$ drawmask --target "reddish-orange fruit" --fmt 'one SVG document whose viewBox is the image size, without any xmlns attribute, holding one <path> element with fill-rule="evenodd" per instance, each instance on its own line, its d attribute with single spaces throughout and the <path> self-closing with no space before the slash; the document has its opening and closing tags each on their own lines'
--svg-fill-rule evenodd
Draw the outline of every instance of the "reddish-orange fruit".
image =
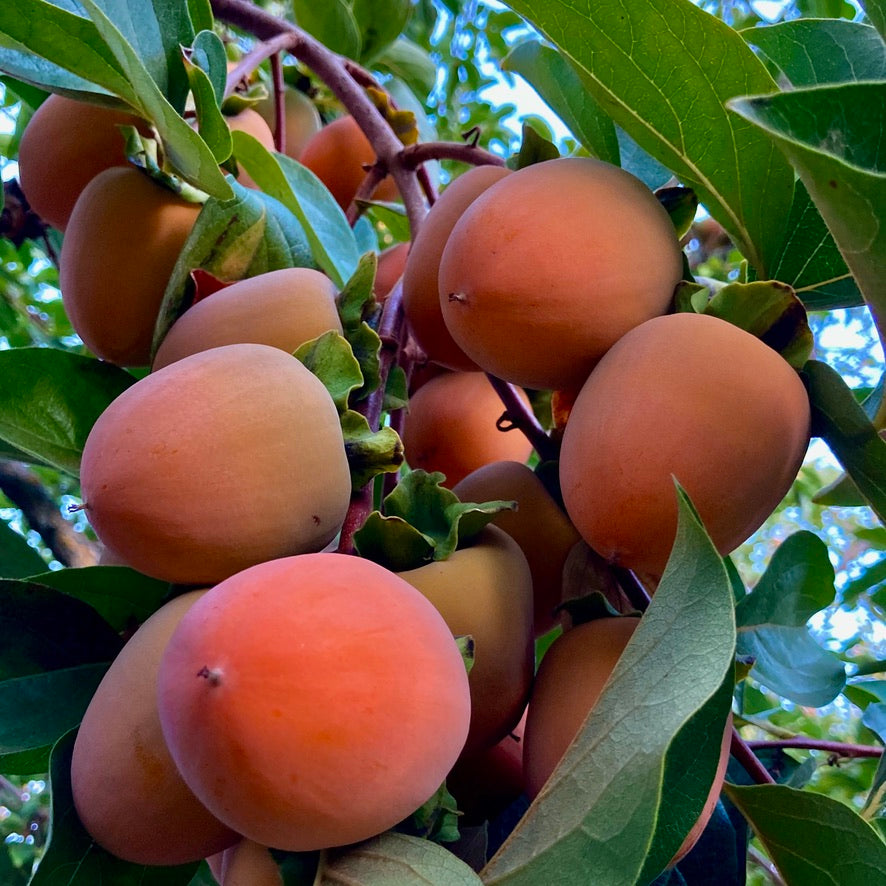
<svg viewBox="0 0 886 886">
<path fill-rule="evenodd" d="M 434 604 L 455 636 L 471 635 L 474 642 L 474 662 L 469 675 L 472 710 L 470 730 L 464 753 L 473 754 L 496 743 L 516 725 L 526 705 L 534 668 L 534 648 L 532 626 L 532 578 L 525 558 L 516 542 L 500 529 L 488 525 L 470 546 L 456 551 L 447 559 L 432 562 L 418 568 L 401 572 L 400 576 L 416 588 Z"/>
<path fill-rule="evenodd" d="M 517 509 L 501 511 L 492 522 L 510 535 L 518 544 L 526 557 L 532 574 L 534 603 L 534 630 L 537 637 L 551 629 L 556 623 L 554 611 L 562 599 L 563 569 L 567 556 L 580 537 L 568 517 L 547 491 L 535 472 L 525 464 L 512 461 L 499 461 L 478 468 L 452 488 L 462 501 L 480 503 L 494 500 L 517 501 Z"/>
<path fill-rule="evenodd" d="M 299 158 L 300 162 L 314 172 L 327 187 L 343 210 L 347 209 L 367 174 L 367 168 L 376 162 L 376 156 L 368 140 L 353 117 L 348 115 L 336 119 L 326 125 L 310 139 Z M 372 199 L 387 201 L 398 200 L 399 193 L 392 178 L 386 177 L 376 189 Z"/>
<path fill-rule="evenodd" d="M 440 375 L 430 379 L 412 395 L 404 421 L 402 435 L 406 458 L 411 468 L 443 472 L 446 476 L 446 485 L 452 487 L 472 471 L 491 462 L 504 460 L 527 461 L 533 447 L 519 430 L 499 431 L 495 424 L 505 410 L 503 404 L 483 372 L 453 372 Z M 528 404 L 528 397 L 520 393 Z"/>
<path fill-rule="evenodd" d="M 279 867 L 271 854 L 269 848 L 246 838 L 224 851 L 220 864 L 217 879 L 220 886 L 283 886 L 283 878 Z"/>
<path fill-rule="evenodd" d="M 667 310 L 682 272 L 682 256 L 674 227 L 666 211 L 643 182 L 616 166 L 592 158 L 562 158 L 531 165 L 508 176 L 487 189 L 465 211 L 452 230 L 441 257 L 438 284 L 444 321 L 458 346 L 485 371 L 531 389 L 560 389 L 581 385 L 598 359 L 629 329 Z"/>
<path fill-rule="evenodd" d="M 60 285 L 65 311 L 77 334 L 96 356 L 122 366 L 148 365 L 154 328 L 164 292 L 176 260 L 199 214 L 200 206 L 183 200 L 133 168 L 109 168 L 90 181 L 78 200 L 68 224 L 60 258 Z"/>
<path fill-rule="evenodd" d="M 150 127 L 144 120 L 125 112 L 70 99 L 60 95 L 51 95 L 35 112 L 23 133 L 19 153 L 19 178 L 24 192 L 33 210 L 44 220 L 60 230 L 65 230 L 76 201 L 88 183 L 98 174 L 111 167 L 128 165 L 124 149 L 124 139 L 118 127 L 122 125 L 134 126 L 147 135 Z"/>
<path fill-rule="evenodd" d="M 471 714 L 466 669 L 449 629 L 435 608 L 406 582 L 376 564 L 359 557 L 320 553 L 266 562 L 237 574 L 210 590 L 181 621 L 164 654 L 158 680 L 159 714 L 170 751 L 188 785 L 210 810 L 239 833 L 263 845 L 298 851 L 348 844 L 381 833 L 412 813 L 436 791 L 463 747 Z"/>
<path fill-rule="evenodd" d="M 156 681 L 161 656 L 180 619 L 206 591 L 195 591 L 173 599 L 146 621 L 126 644 L 105 675 L 85 712 L 74 746 L 71 768 L 73 798 L 80 819 L 93 839 L 108 851 L 127 861 L 149 865 L 171 865 L 194 861 L 233 844 L 240 837 L 206 810 L 183 781 L 167 749 L 157 708 Z"/>
<path fill-rule="evenodd" d="M 241 131 L 257 139 L 267 151 L 275 151 L 273 134 L 267 122 L 258 112 L 250 108 L 245 108 L 236 114 L 225 118 L 227 125 L 231 131 Z M 237 174 L 237 181 L 247 187 L 254 188 L 258 187 L 254 181 L 242 167 Z"/>
<path fill-rule="evenodd" d="M 325 274 L 309 268 L 291 268 L 269 272 L 239 281 L 216 292 L 193 305 L 172 326 L 157 351 L 153 365 L 155 370 L 197 352 L 228 344 L 248 342 L 268 345 L 292 353 L 302 344 L 332 330 L 340 333 L 342 328 L 336 305 L 336 287 Z"/>
<path fill-rule="evenodd" d="M 452 181 L 435 202 L 421 225 L 405 268 L 403 286 L 404 309 L 411 333 L 429 360 L 455 370 L 477 370 L 477 366 L 454 341 L 443 320 L 438 287 L 438 275 L 441 256 L 453 227 L 476 198 L 494 184 L 511 173 L 507 168 L 486 165 L 473 168 Z"/>
<path fill-rule="evenodd" d="M 575 402 L 564 433 L 560 464 L 561 487 L 567 512 L 587 543 L 609 561 L 655 576 L 662 573 L 675 538 L 677 506 L 673 477 L 686 489 L 717 549 L 725 555 L 749 537 L 765 520 L 787 492 L 804 457 L 810 434 L 810 412 L 807 394 L 799 376 L 781 356 L 756 337 L 723 320 L 707 315 L 683 313 L 651 319 L 623 337 L 594 369 Z"/>
<path fill-rule="evenodd" d="M 375 298 L 379 301 L 383 301 L 403 275 L 408 253 L 410 249 L 410 242 L 402 242 L 390 247 L 379 254 L 374 287 Z"/>
<path fill-rule="evenodd" d="M 320 550 L 338 533 L 348 506 L 352 486 L 337 411 L 325 387 L 302 363 L 278 349 L 259 344 L 233 344 L 192 355 L 143 378 L 112 402 L 94 425 L 85 444 L 81 467 L 81 484 L 86 513 L 99 538 L 135 569 L 163 580 L 185 584 L 214 583 L 252 564 L 282 556 Z"/>
<path fill-rule="evenodd" d="M 538 669 L 524 729 L 523 768 L 527 794 L 532 798 L 538 795 L 574 739 L 588 714 L 595 706 L 611 674 L 640 621 L 636 618 L 604 618 L 578 625 L 557 638 L 547 651 Z M 692 848 L 713 813 L 722 785 L 728 761 L 731 732 L 731 715 L 724 731 L 717 771 L 701 814 L 671 861 L 672 866 Z"/>
<path fill-rule="evenodd" d="M 284 91 L 284 127 L 285 137 L 284 152 L 287 156 L 298 159 L 307 143 L 322 127 L 322 122 L 315 105 L 304 93 L 296 89 L 287 87 Z M 256 109 L 272 129 L 276 128 L 275 105 L 273 94 L 257 105 Z"/>
</svg>

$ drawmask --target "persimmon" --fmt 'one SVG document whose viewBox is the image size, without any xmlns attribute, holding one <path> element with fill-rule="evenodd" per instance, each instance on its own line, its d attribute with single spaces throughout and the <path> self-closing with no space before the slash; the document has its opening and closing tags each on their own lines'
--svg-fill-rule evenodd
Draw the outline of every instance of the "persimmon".
<svg viewBox="0 0 886 886">
<path fill-rule="evenodd" d="M 534 604 L 534 630 L 537 637 L 554 627 L 556 622 L 554 610 L 561 603 L 564 565 L 570 551 L 581 537 L 563 510 L 550 495 L 536 473 L 524 463 L 509 461 L 498 461 L 479 467 L 456 484 L 452 489 L 462 501 L 479 502 L 498 500 L 517 501 L 517 510 L 505 510 L 496 515 L 492 522 L 513 537 L 525 555 L 532 573 Z"/>
<path fill-rule="evenodd" d="M 146 376 L 113 401 L 96 422 L 87 439 L 82 456 L 81 481 L 85 511 L 99 538 L 134 568 L 159 579 L 186 584 L 213 583 L 259 561 L 322 549 L 338 532 L 347 510 L 352 486 L 336 407 L 323 384 L 300 361 L 276 348 L 260 344 L 233 344 L 197 353 Z"/>
<path fill-rule="evenodd" d="M 342 328 L 335 301 L 337 290 L 329 278 L 320 272 L 309 268 L 289 268 L 269 272 L 239 281 L 216 292 L 194 304 L 173 324 L 158 349 L 153 364 L 155 370 L 194 353 L 227 344 L 250 342 L 269 345 L 291 353 L 302 344 L 331 330 L 341 332 Z"/>
<path fill-rule="evenodd" d="M 250 108 L 245 108 L 235 114 L 226 117 L 225 121 L 231 131 L 241 131 L 257 139 L 267 151 L 275 151 L 273 134 L 267 122 L 257 111 Z M 244 169 L 240 168 L 237 177 L 237 181 L 247 187 L 258 188 L 254 181 Z"/>
<path fill-rule="evenodd" d="M 408 254 L 411 246 L 410 242 L 403 242 L 387 248 L 379 254 L 377 269 L 374 286 L 374 292 L 377 300 L 383 302 L 395 285 L 403 275 Z"/>
<path fill-rule="evenodd" d="M 453 227 L 476 198 L 494 184 L 510 174 L 510 170 L 504 167 L 485 165 L 472 168 L 453 180 L 432 206 L 416 236 L 404 271 L 403 288 L 404 309 L 412 336 L 430 360 L 454 370 L 475 370 L 479 367 L 454 341 L 443 320 L 438 287 L 438 275 L 441 256 Z"/>
<path fill-rule="evenodd" d="M 196 221 L 201 206 L 184 200 L 131 167 L 106 169 L 86 186 L 71 214 L 61 252 L 59 276 L 64 309 L 76 333 L 96 356 L 122 366 L 141 366 L 149 363 L 154 327 L 168 280 L 179 254 Z"/>
<path fill-rule="evenodd" d="M 369 141 L 352 115 L 344 115 L 327 124 L 309 140 L 299 158 L 300 162 L 314 172 L 327 187 L 343 210 L 347 210 L 367 173 L 367 168 L 376 162 L 376 155 Z M 376 188 L 373 199 L 385 201 L 395 201 L 400 195 L 392 178 L 386 177 Z"/>
<path fill-rule="evenodd" d="M 118 127 L 127 125 L 136 127 L 144 134 L 149 134 L 150 128 L 146 121 L 125 111 L 75 100 L 55 94 L 49 96 L 34 113 L 22 136 L 19 152 L 19 177 L 22 188 L 32 209 L 45 221 L 62 231 L 66 229 L 76 201 L 88 183 L 107 168 L 128 166 L 124 138 Z"/>
<path fill-rule="evenodd" d="M 240 836 L 217 820 L 194 796 L 181 777 L 169 753 L 163 736 L 157 706 L 156 683 L 161 655 L 181 618 L 206 591 L 193 591 L 171 600 L 149 618 L 131 637 L 104 676 L 85 713 L 75 741 L 71 767 L 73 799 L 80 819 L 92 838 L 112 854 L 137 864 L 170 865 L 194 861 L 234 844 Z"/>
<path fill-rule="evenodd" d="M 683 313 L 654 318 L 626 334 L 598 364 L 579 393 L 564 432 L 560 463 L 561 489 L 568 514 L 587 543 L 607 560 L 657 577 L 662 573 L 675 538 L 677 511 L 674 478 L 686 489 L 717 549 L 725 555 L 740 544 L 760 526 L 786 494 L 805 455 L 810 433 L 810 411 L 807 393 L 797 372 L 775 351 L 753 335 L 721 319 L 707 315 Z"/>
<path fill-rule="evenodd" d="M 291 158 L 298 159 L 307 143 L 322 127 L 322 121 L 314 104 L 307 95 L 297 89 L 286 87 L 284 91 L 284 153 Z M 256 109 L 273 130 L 276 126 L 275 102 L 272 94 L 256 105 Z"/>
<path fill-rule="evenodd" d="M 551 645 L 540 663 L 527 713 L 523 745 L 523 771 L 527 794 L 533 799 L 539 794 L 575 737 L 587 716 L 596 704 L 611 674 L 640 621 L 637 617 L 601 618 L 578 625 L 558 637 Z M 719 762 L 708 796 L 699 817 L 670 862 L 671 867 L 691 849 L 713 813 L 724 779 L 729 757 L 731 716 L 727 720 L 721 741 Z"/>
<path fill-rule="evenodd" d="M 411 468 L 419 468 L 429 471 L 440 471 L 446 475 L 446 485 L 452 487 L 472 471 L 491 462 L 503 460 L 527 461 L 531 452 L 531 445 L 525 436 L 517 430 L 500 431 L 495 424 L 505 411 L 501 400 L 483 372 L 451 372 L 436 376 L 425 382 L 411 397 L 403 425 L 402 437 L 407 460 Z M 520 395 L 529 403 L 524 391 Z"/>
<path fill-rule="evenodd" d="M 221 886 L 283 886 L 284 882 L 279 867 L 267 847 L 248 839 L 243 839 L 224 851 L 216 878 Z"/>
<path fill-rule="evenodd" d="M 184 616 L 164 653 L 158 680 L 160 718 L 169 749 L 186 783 L 211 811 L 236 831 L 263 845 L 298 851 L 348 844 L 381 833 L 408 816 L 435 793 L 463 747 L 471 715 L 467 673 L 452 634 L 437 610 L 407 582 L 369 560 L 335 553 L 317 553 L 266 562 L 240 572 L 211 589 Z"/>
<path fill-rule="evenodd" d="M 534 668 L 534 648 L 532 626 L 532 578 L 524 555 L 514 540 L 498 527 L 487 526 L 470 546 L 456 550 L 451 556 L 399 574 L 433 603 L 455 636 L 470 635 L 474 642 L 474 659 L 469 678 L 472 709 L 470 730 L 465 747 L 465 754 L 473 754 L 498 742 L 517 724 L 526 706 Z"/>
<path fill-rule="evenodd" d="M 458 345 L 482 369 L 508 381 L 533 389 L 565 389 L 582 384 L 597 360 L 627 331 L 647 319 L 667 312 L 682 271 L 682 256 L 674 225 L 652 192 L 639 180 L 619 167 L 591 158 L 561 158 L 530 165 L 493 184 L 468 207 L 453 228 L 441 256 L 438 282 L 441 308 L 447 328 Z M 642 270 L 637 268 L 637 256 L 642 256 Z"/>
</svg>

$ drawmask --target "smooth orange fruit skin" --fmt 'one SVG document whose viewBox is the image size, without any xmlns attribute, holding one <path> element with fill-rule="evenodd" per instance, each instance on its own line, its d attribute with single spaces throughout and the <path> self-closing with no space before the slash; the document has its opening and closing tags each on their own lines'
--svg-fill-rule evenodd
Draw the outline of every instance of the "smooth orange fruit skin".
<svg viewBox="0 0 886 886">
<path fill-rule="evenodd" d="M 466 670 L 449 629 L 433 605 L 406 582 L 369 560 L 340 554 L 320 553 L 266 562 L 233 576 L 207 593 L 183 618 L 164 655 L 158 681 L 159 712 L 168 746 L 186 782 L 209 809 L 239 833 L 263 845 L 298 851 L 348 844 L 380 833 L 408 816 L 435 792 L 463 748 L 471 714 Z"/>
<path fill-rule="evenodd" d="M 412 245 L 408 241 L 399 243 L 386 249 L 379 254 L 377 269 L 373 290 L 377 301 L 383 302 L 403 275 L 408 254 Z"/>
<path fill-rule="evenodd" d="M 216 292 L 193 305 L 172 326 L 157 350 L 153 365 L 155 370 L 195 353 L 228 344 L 251 343 L 265 344 L 292 353 L 302 344 L 329 331 L 341 332 L 342 328 L 336 305 L 337 290 L 331 280 L 319 271 L 306 268 L 292 268 L 272 271 L 239 281 Z"/>
<path fill-rule="evenodd" d="M 154 327 L 168 280 L 180 252 L 197 219 L 201 206 L 184 201 L 131 167 L 109 169 L 96 176 L 83 191 L 72 212 L 61 250 L 59 279 L 65 311 L 76 333 L 96 356 L 121 366 L 141 366 L 149 364 Z"/>
<path fill-rule="evenodd" d="M 474 642 L 474 660 L 469 676 L 472 712 L 470 729 L 464 753 L 471 754 L 494 745 L 516 725 L 527 703 L 534 669 L 534 648 L 532 628 L 532 579 L 526 559 L 516 542 L 498 527 L 487 526 L 470 546 L 455 551 L 451 556 L 398 574 L 418 590 L 440 611 L 454 637 L 472 635 Z"/>
<path fill-rule="evenodd" d="M 676 533 L 677 505 L 673 477 L 686 489 L 716 547 L 723 555 L 731 551 L 757 530 L 789 490 L 805 455 L 811 429 L 808 397 L 799 375 L 779 354 L 752 335 L 727 322 L 708 315 L 683 313 L 652 319 L 623 337 L 596 367 L 578 395 L 564 432 L 560 463 L 561 488 L 567 512 L 587 543 L 609 561 L 655 576 L 662 575 Z"/>
<path fill-rule="evenodd" d="M 342 209 L 346 211 L 367 174 L 365 167 L 376 163 L 376 156 L 368 140 L 353 117 L 346 115 L 328 123 L 308 141 L 299 159 L 301 163 L 315 173 L 330 191 Z M 393 201 L 398 199 L 399 193 L 392 178 L 387 176 L 376 188 L 373 199 L 383 201 Z"/>
<path fill-rule="evenodd" d="M 236 114 L 224 118 L 231 131 L 241 131 L 257 139 L 266 150 L 273 152 L 275 148 L 273 134 L 266 120 L 256 111 L 251 108 L 245 108 Z M 257 189 L 257 185 L 244 169 L 240 168 L 237 177 L 238 182 L 246 187 Z"/>
<path fill-rule="evenodd" d="M 446 476 L 446 485 L 452 487 L 472 471 L 487 463 L 504 460 L 526 461 L 533 450 L 528 440 L 519 430 L 499 431 L 496 424 L 505 407 L 483 372 L 452 372 L 433 377 L 412 394 L 403 424 L 402 437 L 407 461 L 412 468 L 443 472 Z M 521 391 L 524 400 L 528 403 L 528 397 Z"/>
<path fill-rule="evenodd" d="M 620 168 L 591 158 L 562 158 L 531 165 L 508 176 L 487 189 L 465 211 L 452 230 L 441 257 L 438 281 L 442 316 L 454 340 L 482 369 L 510 382 L 534 389 L 568 388 L 582 384 L 597 360 L 630 328 L 669 309 L 675 287 L 682 275 L 682 256 L 676 233 L 667 213 L 646 185 Z"/>
<path fill-rule="evenodd" d="M 268 848 L 248 839 L 243 839 L 223 853 L 218 879 L 220 886 L 283 886 L 283 879 L 279 868 Z"/>
<path fill-rule="evenodd" d="M 351 483 L 337 411 L 324 385 L 295 358 L 278 349 L 259 344 L 235 344 L 208 350 L 185 358 L 142 379 L 113 401 L 94 425 L 85 444 L 81 467 L 81 485 L 87 515 L 99 538 L 136 570 L 163 580 L 185 584 L 214 583 L 246 567 L 273 558 L 322 549 L 339 531 L 350 501 Z"/>
<path fill-rule="evenodd" d="M 404 272 L 403 289 L 404 309 L 411 334 L 430 360 L 451 369 L 468 371 L 478 369 L 477 364 L 463 352 L 453 339 L 443 320 L 438 287 L 438 276 L 441 257 L 453 227 L 479 195 L 511 173 L 508 168 L 486 165 L 472 168 L 452 181 L 432 206 L 414 239 L 414 244 Z"/>
<path fill-rule="evenodd" d="M 151 130 L 145 121 L 129 113 L 75 100 L 59 95 L 50 95 L 35 112 L 22 135 L 19 154 L 19 177 L 22 188 L 32 209 L 45 221 L 62 231 L 66 229 L 76 201 L 89 182 L 98 174 L 111 167 L 126 167 L 125 141 L 117 126 L 130 124 L 146 134 Z"/>
<path fill-rule="evenodd" d="M 534 605 L 534 634 L 539 636 L 554 627 L 557 622 L 554 611 L 562 600 L 563 568 L 569 552 L 581 537 L 564 511 L 552 498 L 535 472 L 527 464 L 511 461 L 500 461 L 485 465 L 472 472 L 452 488 L 461 501 L 481 503 L 494 500 L 517 501 L 516 510 L 505 510 L 496 515 L 492 523 L 507 532 L 518 544 L 526 557 L 532 574 Z"/>
<path fill-rule="evenodd" d="M 111 665 L 86 710 L 75 741 L 71 771 L 73 798 L 80 820 L 97 843 L 117 857 L 134 863 L 150 865 L 172 865 L 195 861 L 234 844 L 240 836 L 212 816 L 185 785 L 165 745 L 157 707 L 156 682 L 161 656 L 180 619 L 206 591 L 194 591 L 175 598 L 156 612 L 138 629 Z"/>
<path fill-rule="evenodd" d="M 322 127 L 322 122 L 315 105 L 305 94 L 296 89 L 287 87 L 284 91 L 284 128 L 285 136 L 284 153 L 291 158 L 298 159 L 307 143 Z M 275 104 L 273 94 L 258 104 L 255 108 L 273 131 L 276 125 L 275 114 Z"/>
</svg>

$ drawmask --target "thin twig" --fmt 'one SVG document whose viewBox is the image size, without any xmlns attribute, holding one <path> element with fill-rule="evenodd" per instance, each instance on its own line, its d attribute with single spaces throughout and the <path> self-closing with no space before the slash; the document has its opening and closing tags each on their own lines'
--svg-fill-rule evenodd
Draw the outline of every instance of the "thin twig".
<svg viewBox="0 0 886 886">
<path fill-rule="evenodd" d="M 285 95 L 285 84 L 283 78 L 283 71 L 280 54 L 276 53 L 270 56 L 274 104 L 275 114 L 274 144 L 278 153 L 286 153 L 286 118 Z"/>
<path fill-rule="evenodd" d="M 447 159 L 461 162 L 475 166 L 484 165 L 505 166 L 505 160 L 500 156 L 487 151 L 472 144 L 459 144 L 455 142 L 444 142 L 426 142 L 406 147 L 402 153 L 402 162 L 407 168 L 414 169 L 426 162 Z"/>
<path fill-rule="evenodd" d="M 749 845 L 748 850 L 748 854 L 755 864 L 759 866 L 768 876 L 775 886 L 787 886 L 786 882 L 782 877 L 774 864 L 754 847 Z"/>
<path fill-rule="evenodd" d="M 487 377 L 502 401 L 507 413 L 507 418 L 513 428 L 521 431 L 528 439 L 543 461 L 552 460 L 558 458 L 558 448 L 556 442 L 550 438 L 535 416 L 531 408 L 520 396 L 516 387 L 491 374 L 487 373 Z"/>
<path fill-rule="evenodd" d="M 836 741 L 817 740 L 800 736 L 792 739 L 760 740 L 753 740 L 745 742 L 751 750 L 770 748 L 785 749 L 798 749 L 822 751 L 843 758 L 875 758 L 883 755 L 883 747 L 845 743 Z"/>
<path fill-rule="evenodd" d="M 742 766 L 756 784 L 776 784 L 775 780 L 752 751 L 748 744 L 733 726 L 731 744 L 731 753 Z"/>
</svg>

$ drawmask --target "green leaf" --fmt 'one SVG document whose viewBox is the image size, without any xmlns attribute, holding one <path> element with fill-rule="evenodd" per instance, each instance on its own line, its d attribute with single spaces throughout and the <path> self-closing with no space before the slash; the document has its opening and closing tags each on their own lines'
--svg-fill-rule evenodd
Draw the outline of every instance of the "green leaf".
<svg viewBox="0 0 886 886">
<path fill-rule="evenodd" d="M 218 37 L 210 32 L 202 32 L 197 38 L 191 51 L 184 53 L 184 66 L 193 95 L 199 133 L 209 147 L 218 163 L 222 163 L 230 157 L 233 147 L 230 129 L 220 109 L 225 86 L 226 57 L 223 45 Z"/>
<path fill-rule="evenodd" d="M 133 376 L 121 369 L 94 359 L 50 348 L 19 348 L 0 352 L 0 438 L 32 457 L 38 463 L 45 463 L 76 476 L 79 472 L 81 454 L 88 434 L 98 417 L 112 401 L 136 380 Z"/>
<path fill-rule="evenodd" d="M 780 785 L 762 785 L 742 787 L 727 784 L 724 791 L 750 823 L 778 869 L 787 886 L 871 886 L 886 879 L 886 844 L 860 816 L 847 806 L 833 798 Z"/>
<path fill-rule="evenodd" d="M 72 731 L 61 737 L 52 749 L 50 775 L 51 816 L 48 845 L 30 882 L 30 886 L 96 886 L 101 883 L 116 886 L 187 886 L 198 867 L 197 863 L 173 867 L 136 865 L 120 860 L 97 845 L 86 831 L 77 815 L 73 800 L 70 777 L 70 768 L 76 732 Z"/>
<path fill-rule="evenodd" d="M 362 255 L 356 269 L 345 284 L 338 296 L 337 305 L 342 324 L 344 337 L 348 341 L 362 373 L 363 383 L 354 394 L 354 402 L 360 401 L 377 389 L 380 382 L 380 357 L 382 342 L 374 327 L 377 323 L 381 310 L 375 298 L 374 285 L 379 258 L 373 251 Z"/>
<path fill-rule="evenodd" d="M 110 662 L 95 664 L 84 664 L 0 681 L 0 753 L 13 753 L 43 747 L 54 742 L 68 730 L 78 725 L 99 683 L 107 670 Z"/>
<path fill-rule="evenodd" d="M 154 351 L 172 324 L 190 305 L 195 295 L 191 272 L 200 267 L 221 280 L 231 282 L 274 270 L 293 267 L 314 267 L 305 233 L 296 219 L 283 205 L 269 196 L 241 185 L 231 179 L 235 197 L 228 201 L 207 200 L 178 258 L 168 282 L 154 335 Z"/>
<path fill-rule="evenodd" d="M 659 856 L 676 837 L 665 829 L 667 787 L 675 772 L 671 761 L 686 760 L 699 739 L 698 731 L 685 728 L 697 717 L 711 718 L 719 710 L 719 737 L 725 724 L 735 644 L 734 611 L 730 583 L 722 562 L 685 495 L 680 489 L 677 538 L 662 581 L 600 697 L 554 774 L 506 842 L 481 873 L 487 886 L 549 883 L 603 886 L 641 882 L 651 844 Z M 710 773 L 709 788 L 719 755 L 719 740 L 707 743 L 690 763 Z M 691 806 L 697 816 L 706 795 L 697 783 L 681 807 L 678 820 L 683 821 Z"/>
<path fill-rule="evenodd" d="M 23 578 L 46 569 L 46 563 L 36 550 L 30 546 L 25 538 L 4 522 L 0 522 L 0 574 L 3 578 L 16 579 Z"/>
<path fill-rule="evenodd" d="M 886 444 L 840 375 L 828 365 L 820 361 L 809 360 L 802 371 L 809 391 L 813 422 L 813 433 L 822 437 L 863 496 L 882 522 L 886 522 Z"/>
<path fill-rule="evenodd" d="M 363 886 L 458 886 L 481 886 L 482 881 L 474 871 L 452 853 L 438 844 L 426 839 L 391 832 L 386 833 L 347 849 L 330 851 L 315 881 L 320 886 L 335 886 L 342 883 L 351 883 Z"/>
<path fill-rule="evenodd" d="M 515 502 L 496 501 L 479 504 L 461 502 L 455 493 L 441 485 L 445 480 L 443 473 L 418 470 L 408 472 L 385 498 L 380 512 L 373 512 L 354 536 L 355 545 L 362 556 L 372 560 L 395 572 L 399 572 L 419 567 L 433 560 L 446 560 L 458 548 L 469 544 L 502 510 L 514 508 Z"/>
<path fill-rule="evenodd" d="M 196 34 L 191 50 L 191 61 L 206 73 L 211 83 L 217 106 L 221 107 L 226 86 L 227 58 L 224 45 L 219 37 L 212 30 L 203 30 Z"/>
<path fill-rule="evenodd" d="M 407 38 L 400 36 L 376 58 L 374 66 L 402 80 L 414 94 L 423 101 L 434 88 L 437 72 L 436 66 L 426 50 Z"/>
<path fill-rule="evenodd" d="M 794 166 L 827 225 L 874 316 L 880 318 L 886 311 L 886 292 L 882 285 L 883 268 L 886 263 L 886 227 L 882 223 L 882 208 L 886 203 L 886 169 L 880 136 L 886 127 L 886 82 L 878 83 L 854 83 L 798 89 L 779 94 L 737 99 L 729 103 L 731 109 L 758 127 L 779 147 Z"/>
<path fill-rule="evenodd" d="M 654 194 L 667 212 L 676 231 L 678 238 L 682 239 L 689 231 L 698 210 L 698 197 L 692 189 L 678 186 L 660 188 Z"/>
<path fill-rule="evenodd" d="M 357 205 L 367 213 L 373 221 L 382 222 L 396 241 L 401 242 L 409 241 L 411 234 L 411 230 L 404 206 L 399 203 L 378 202 L 358 200 Z"/>
<path fill-rule="evenodd" d="M 87 604 L 57 590 L 32 582 L 0 580 L 0 634 L 4 639 L 0 647 L 0 681 L 86 664 L 93 664 L 112 660 L 122 647 L 122 640 L 110 625 Z"/>
<path fill-rule="evenodd" d="M 781 243 L 783 219 L 790 207 L 794 178 L 790 167 L 759 132 L 730 116 L 723 105 L 728 99 L 757 92 L 774 92 L 775 84 L 762 62 L 733 29 L 686 0 L 650 0 L 641 4 L 607 3 L 588 4 L 575 0 L 540 3 L 518 0 L 509 5 L 527 18 L 561 50 L 578 71 L 596 101 L 644 150 L 677 174 L 683 184 L 693 188 L 706 208 L 727 230 L 761 278 L 770 276 L 771 259 Z"/>
<path fill-rule="evenodd" d="M 51 746 L 32 749 L 15 753 L 0 755 L 0 772 L 6 775 L 33 775 L 39 773 L 44 773 L 48 771 Z"/>
<path fill-rule="evenodd" d="M 361 414 L 353 410 L 347 410 L 340 417 L 346 453 L 350 469 L 353 489 L 358 490 L 378 474 L 397 472 L 404 462 L 403 445 L 399 436 L 391 427 L 385 426 L 376 431 L 372 430 L 366 418 Z"/>
<path fill-rule="evenodd" d="M 882 39 L 886 42 L 886 0 L 859 0 L 860 5 L 865 12 L 872 25 L 876 28 Z"/>
<path fill-rule="evenodd" d="M 211 31 L 213 27 L 214 21 L 212 9 L 210 0 L 185 0 L 193 26 L 194 31 L 198 33 L 202 31 Z"/>
<path fill-rule="evenodd" d="M 91 566 L 79 568 L 69 568 L 31 575 L 33 582 L 58 590 L 87 604 L 118 632 L 130 631 L 148 618 L 163 604 L 170 594 L 170 584 L 146 576 L 128 567 L 120 566 Z"/>
<path fill-rule="evenodd" d="M 539 132 L 531 123 L 524 119 L 522 126 L 522 136 L 519 150 L 508 159 L 508 166 L 512 169 L 521 169 L 531 165 L 560 157 L 560 153 L 555 144 Z"/>
<path fill-rule="evenodd" d="M 522 76 L 559 117 L 575 137 L 591 155 L 615 165 L 620 165 L 619 144 L 612 121 L 587 91 L 576 71 L 560 53 L 536 40 L 529 40 L 516 45 L 501 63 L 502 69 Z"/>
<path fill-rule="evenodd" d="M 322 381 L 329 392 L 340 414 L 347 410 L 350 393 L 362 385 L 363 379 L 359 364 L 347 340 L 335 331 L 329 331 L 315 339 L 303 344 L 294 352 L 294 356 Z"/>
<path fill-rule="evenodd" d="M 234 154 L 258 186 L 289 209 L 304 228 L 314 259 L 319 267 L 326 272 L 337 286 L 341 287 L 356 269 L 360 254 L 352 231 L 343 212 L 325 186 L 310 170 L 285 155 L 269 152 L 253 137 L 243 132 L 233 132 Z"/>
<path fill-rule="evenodd" d="M 843 19 L 796 19 L 771 25 L 741 30 L 741 36 L 750 44 L 758 48 L 781 69 L 795 87 L 810 86 L 831 83 L 886 79 L 886 45 L 873 27 Z"/>
<path fill-rule="evenodd" d="M 405 27 L 410 15 L 412 7 L 410 0 L 353 0 L 352 11 L 359 31 L 361 44 L 360 61 L 365 64 L 369 64 L 392 43 L 396 40 Z"/>
<path fill-rule="evenodd" d="M 350 4 L 342 0 L 325 0 L 321 3 L 311 0 L 292 0 L 292 8 L 297 24 L 334 52 L 355 60 L 359 60 L 361 49 L 360 29 Z"/>
</svg>

